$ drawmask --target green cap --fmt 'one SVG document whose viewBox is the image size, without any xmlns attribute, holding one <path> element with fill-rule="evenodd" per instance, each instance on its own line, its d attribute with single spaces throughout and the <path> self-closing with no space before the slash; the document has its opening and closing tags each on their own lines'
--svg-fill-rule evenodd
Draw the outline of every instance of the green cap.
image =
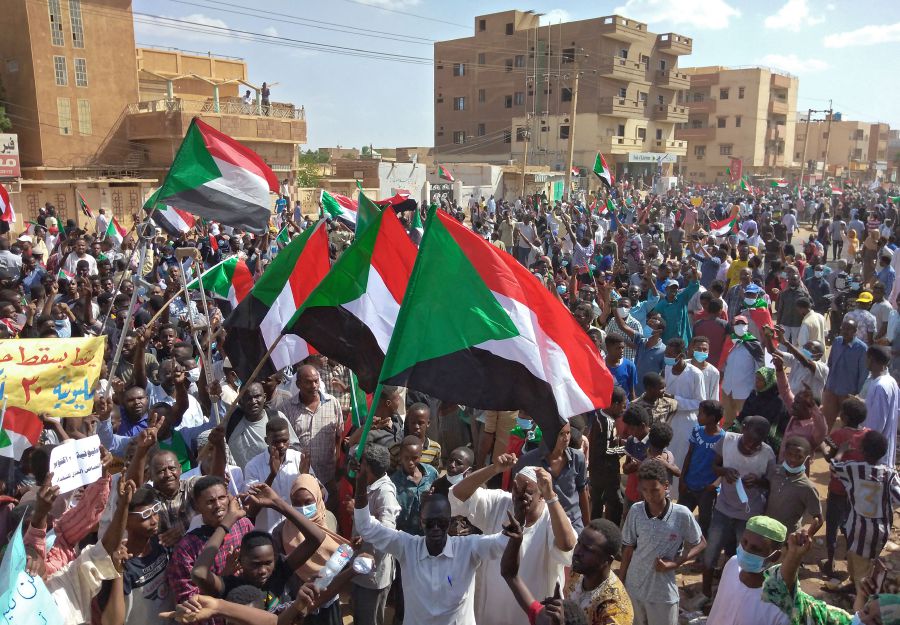
<svg viewBox="0 0 900 625">
<path fill-rule="evenodd" d="M 784 543 L 787 536 L 787 529 L 784 524 L 771 517 L 759 515 L 751 518 L 747 522 L 745 528 L 747 530 L 769 539 L 777 543 Z"/>
</svg>

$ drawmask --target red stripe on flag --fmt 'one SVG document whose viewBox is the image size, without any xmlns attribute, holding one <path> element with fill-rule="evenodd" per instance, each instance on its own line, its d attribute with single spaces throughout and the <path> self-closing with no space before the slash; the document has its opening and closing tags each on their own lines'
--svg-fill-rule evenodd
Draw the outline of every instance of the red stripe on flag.
<svg viewBox="0 0 900 625">
<path fill-rule="evenodd" d="M 2 428 L 6 430 L 15 432 L 23 436 L 27 439 L 35 446 L 38 442 L 43 429 L 43 425 L 37 415 L 37 414 L 23 408 L 12 406 L 8 406 L 4 414 Z"/>
<path fill-rule="evenodd" d="M 321 281 L 330 269 L 329 254 L 329 244 L 325 222 L 321 221 L 316 227 L 316 231 L 308 239 L 294 269 L 288 278 L 296 307 L 300 307 L 311 292 Z"/>
<path fill-rule="evenodd" d="M 596 347 L 564 306 L 525 268 L 509 254 L 500 251 L 460 224 L 445 212 L 438 209 L 437 215 L 456 242 L 460 246 L 490 290 L 508 297 L 526 306 L 537 319 L 541 330 L 564 351 L 569 369 L 578 386 L 597 406 L 606 407 L 610 401 L 613 384 L 612 378 Z"/>
<path fill-rule="evenodd" d="M 373 267 L 379 274 L 391 294 L 398 303 L 402 302 L 415 261 L 417 250 L 396 215 L 392 210 L 383 213 L 380 229 L 373 250 L 371 262 Z"/>
<path fill-rule="evenodd" d="M 253 277 L 245 261 L 241 259 L 236 263 L 232 280 L 232 286 L 234 290 L 237 301 L 240 302 L 249 294 L 253 287 L 254 283 Z"/>
<path fill-rule="evenodd" d="M 194 122 L 203 135 L 205 144 L 211 155 L 217 158 L 228 162 L 238 167 L 251 171 L 267 181 L 270 191 L 277 193 L 279 189 L 279 182 L 274 173 L 258 154 L 240 143 L 195 117 Z"/>
</svg>

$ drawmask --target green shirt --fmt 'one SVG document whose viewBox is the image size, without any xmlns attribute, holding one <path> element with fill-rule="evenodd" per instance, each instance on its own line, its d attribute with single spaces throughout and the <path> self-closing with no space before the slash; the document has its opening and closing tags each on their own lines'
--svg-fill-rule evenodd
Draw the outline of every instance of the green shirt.
<svg viewBox="0 0 900 625">
<path fill-rule="evenodd" d="M 850 625 L 853 616 L 842 610 L 810 596 L 797 587 L 794 593 L 788 589 L 781 575 L 781 566 L 777 565 L 766 571 L 762 594 L 763 601 L 773 604 L 781 610 L 790 620 L 791 625 Z"/>
</svg>

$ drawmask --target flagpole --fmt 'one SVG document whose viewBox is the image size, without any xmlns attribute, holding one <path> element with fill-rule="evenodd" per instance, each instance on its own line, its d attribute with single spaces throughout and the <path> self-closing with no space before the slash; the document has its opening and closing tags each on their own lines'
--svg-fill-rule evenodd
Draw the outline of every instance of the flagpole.
<svg viewBox="0 0 900 625">
<path fill-rule="evenodd" d="M 120 292 L 121 287 L 124 282 L 128 272 L 128 269 L 134 257 L 134 255 L 137 250 L 137 246 L 132 248 L 132 249 L 126 264 L 125 270 L 123 271 L 118 284 L 115 290 L 116 293 Z M 107 322 L 113 308 L 111 305 L 105 316 L 100 328 L 105 328 Z M 134 223 L 126 235 L 127 238 L 135 228 L 135 224 Z M 143 261 L 142 261 L 139 269 L 143 267 Z M 105 231 L 104 233 L 104 239 L 105 237 Z"/>
<path fill-rule="evenodd" d="M 240 401 L 250 384 L 255 381 L 260 372 L 285 334 L 279 334 L 250 375 L 247 380 L 243 380 L 239 391 L 235 399 L 227 410 L 222 420 L 222 424 L 227 424 L 231 416 L 238 406 Z"/>
<path fill-rule="evenodd" d="M 353 423 L 354 427 L 359 427 L 362 425 L 359 421 L 359 407 L 357 397 L 358 384 L 357 383 L 355 374 L 350 370 L 351 398 L 351 407 Z"/>
<path fill-rule="evenodd" d="M 373 394 L 372 402 L 368 409 L 367 416 L 357 448 L 355 456 L 356 456 L 357 462 L 361 462 L 368 436 L 372 427 L 375 411 L 381 397 L 383 389 L 383 385 L 380 381 L 377 385 Z M 356 472 L 351 469 L 348 473 L 351 478 L 356 477 Z"/>
</svg>

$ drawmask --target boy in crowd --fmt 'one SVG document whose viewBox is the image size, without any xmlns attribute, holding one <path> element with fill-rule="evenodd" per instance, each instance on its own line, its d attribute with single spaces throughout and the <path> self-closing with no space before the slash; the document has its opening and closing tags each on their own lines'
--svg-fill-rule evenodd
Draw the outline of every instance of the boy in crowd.
<svg viewBox="0 0 900 625">
<path fill-rule="evenodd" d="M 710 520 L 715 502 L 719 479 L 713 469 L 716 454 L 712 447 L 725 436 L 725 431 L 719 425 L 724 415 L 721 403 L 715 400 L 703 400 L 698 410 L 698 425 L 693 429 L 689 441 L 690 446 L 682 468 L 683 478 L 679 485 L 679 495 L 678 502 L 692 511 L 699 507 L 699 524 L 705 536 L 708 532 Z"/>
<path fill-rule="evenodd" d="M 764 513 L 768 488 L 766 476 L 775 464 L 775 455 L 772 449 L 764 442 L 769 433 L 769 423 L 763 416 L 749 416 L 743 420 L 743 433 L 728 432 L 712 447 L 716 454 L 713 469 L 717 476 L 722 478 L 720 491 L 711 517 L 708 538 L 708 547 L 704 555 L 703 592 L 706 597 L 712 597 L 712 583 L 713 573 L 723 548 L 730 556 L 742 536 L 748 519 Z"/>
<path fill-rule="evenodd" d="M 635 625 L 670 625 L 679 621 L 679 594 L 676 582 L 676 572 L 679 567 L 699 555 L 706 545 L 697 521 L 687 508 L 671 501 L 668 497 L 669 479 L 666 466 L 657 459 L 647 459 L 638 470 L 639 485 L 643 501 L 636 503 L 628 513 L 622 536 L 624 549 L 620 574 L 633 604 Z"/>
<path fill-rule="evenodd" d="M 667 393 L 665 380 L 659 372 L 648 372 L 643 377 L 644 393 L 634 401 L 634 404 L 643 406 L 650 414 L 653 422 L 669 422 L 674 415 L 678 408 L 677 402 L 671 395 Z"/>
<path fill-rule="evenodd" d="M 396 529 L 414 535 L 423 535 L 423 529 L 419 522 L 420 507 L 423 498 L 431 489 L 433 483 L 438 477 L 438 472 L 432 465 L 421 463 L 422 449 L 422 441 L 418 436 L 410 435 L 402 439 L 399 455 L 399 468 L 391 475 L 396 491 L 401 510 L 396 523 Z"/>
<path fill-rule="evenodd" d="M 636 396 L 635 390 L 637 383 L 637 371 L 634 362 L 624 356 L 625 344 L 625 339 L 621 335 L 607 334 L 605 341 L 606 351 L 606 364 L 617 385 L 623 388 L 630 400 L 634 400 Z"/>
<path fill-rule="evenodd" d="M 805 514 L 813 518 L 807 530 L 809 536 L 814 536 L 823 524 L 821 503 L 817 491 L 806 474 L 807 464 L 811 454 L 811 446 L 808 440 L 800 436 L 790 436 L 782 443 L 782 463 L 773 467 L 767 475 L 770 490 L 765 514 L 785 525 L 789 533 L 797 531 Z"/>
<path fill-rule="evenodd" d="M 623 496 L 621 484 L 620 461 L 625 452 L 616 429 L 616 421 L 622 418 L 628 402 L 625 391 L 616 385 L 613 389 L 609 406 L 591 413 L 591 418 L 588 423 L 590 480 L 591 496 L 591 514 L 593 519 L 606 518 L 617 524 L 621 522 L 623 511 Z"/>
</svg>

